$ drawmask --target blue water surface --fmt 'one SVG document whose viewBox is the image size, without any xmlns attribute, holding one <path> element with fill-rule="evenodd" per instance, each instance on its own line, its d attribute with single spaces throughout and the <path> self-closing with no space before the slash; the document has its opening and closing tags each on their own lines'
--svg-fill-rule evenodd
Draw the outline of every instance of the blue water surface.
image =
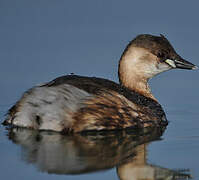
<svg viewBox="0 0 199 180">
<path fill-rule="evenodd" d="M 0 96 L 0 121 L 2 122 L 7 111 L 20 97 L 25 90 L 37 84 L 49 81 L 58 76 L 73 73 L 81 75 L 103 77 L 118 82 L 117 75 L 118 61 L 125 47 L 130 40 L 140 33 L 148 33 L 156 35 L 162 33 L 168 38 L 178 53 L 184 58 L 199 66 L 198 44 L 199 38 L 198 34 L 199 30 L 198 11 L 199 2 L 195 1 L 117 1 L 113 0 L 107 1 L 103 0 L 99 1 L 88 0 L 80 1 L 61 1 L 45 0 L 39 1 L 15 0 L 0 0 L 0 7 Z M 161 138 L 151 138 L 147 135 L 143 134 L 136 138 L 132 135 L 119 136 L 111 141 L 117 144 L 115 153 L 111 151 L 106 140 L 90 138 L 65 139 L 53 134 L 40 134 L 18 130 L 13 131 L 10 136 L 8 130 L 0 125 L 0 179 L 78 179 L 128 179 L 136 175 L 135 170 L 147 171 L 149 179 L 152 172 L 158 172 L 160 177 L 171 177 L 188 179 L 191 175 L 194 180 L 199 180 L 198 168 L 199 164 L 199 120 L 199 98 L 198 94 L 199 86 L 199 71 L 173 70 L 161 74 L 150 81 L 153 93 L 163 107 L 170 122 Z M 92 149 L 87 150 L 84 146 L 79 149 L 85 142 L 95 145 L 96 149 Z M 90 151 L 94 153 L 93 157 L 88 155 Z M 85 169 L 89 165 L 94 168 Z M 68 168 L 63 168 L 66 162 Z M 104 143 L 104 150 L 100 145 Z M 136 166 L 141 162 L 142 166 Z M 69 171 L 71 167 L 73 175 Z M 101 147 L 103 152 L 98 151 Z M 63 152 L 64 148 L 69 151 Z M 139 160 L 142 156 L 146 158 Z M 94 157 L 101 157 L 97 160 Z M 126 157 L 124 152 L 128 152 Z M 127 146 L 123 145 L 126 141 Z"/>
</svg>

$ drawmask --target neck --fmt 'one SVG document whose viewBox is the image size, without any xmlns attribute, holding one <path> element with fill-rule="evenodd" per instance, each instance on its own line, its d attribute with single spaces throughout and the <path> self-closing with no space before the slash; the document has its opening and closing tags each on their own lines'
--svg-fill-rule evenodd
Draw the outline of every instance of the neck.
<svg viewBox="0 0 199 180">
<path fill-rule="evenodd" d="M 148 82 L 148 80 L 144 78 L 136 76 L 128 76 L 124 74 L 121 76 L 120 76 L 119 81 L 120 79 L 120 84 L 125 87 L 142 95 L 150 98 L 154 100 L 156 100 L 154 96 L 152 95 Z M 120 70 L 119 73 L 120 74 Z"/>
<path fill-rule="evenodd" d="M 143 64 L 137 62 L 141 62 L 139 61 L 141 60 L 138 61 L 138 59 L 142 53 L 137 50 L 135 51 L 128 51 L 124 53 L 120 60 L 119 64 L 119 68 L 118 72 L 120 84 L 125 87 L 142 95 L 146 97 L 148 97 L 156 101 L 155 97 L 152 95 L 148 82 L 149 78 L 148 78 L 143 75 L 144 73 L 142 72 L 143 66 Z"/>
</svg>

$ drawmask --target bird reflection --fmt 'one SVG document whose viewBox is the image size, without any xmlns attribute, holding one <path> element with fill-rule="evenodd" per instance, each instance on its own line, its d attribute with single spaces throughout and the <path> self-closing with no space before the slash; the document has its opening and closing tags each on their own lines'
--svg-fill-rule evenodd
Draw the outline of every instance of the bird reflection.
<svg viewBox="0 0 199 180">
<path fill-rule="evenodd" d="M 38 170 L 54 174 L 79 174 L 92 172 L 109 169 L 115 167 L 116 167 L 118 176 L 121 180 L 159 180 L 168 179 L 168 180 L 188 179 L 192 176 L 185 170 L 173 170 L 153 165 L 147 163 L 147 146 L 151 141 L 160 140 L 160 137 L 164 131 L 164 129 L 152 128 L 154 129 L 145 129 L 141 131 L 131 130 L 115 132 L 90 132 L 65 136 L 55 132 L 40 131 L 36 131 L 20 128 L 13 128 L 8 131 L 8 138 L 21 147 L 23 161 L 35 165 Z"/>
</svg>

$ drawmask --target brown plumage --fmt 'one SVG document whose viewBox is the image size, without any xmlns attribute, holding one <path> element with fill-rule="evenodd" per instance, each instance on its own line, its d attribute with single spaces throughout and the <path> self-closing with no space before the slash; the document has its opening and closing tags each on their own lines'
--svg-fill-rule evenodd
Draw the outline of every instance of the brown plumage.
<svg viewBox="0 0 199 180">
<path fill-rule="evenodd" d="M 84 101 L 84 106 L 76 112 L 71 115 L 74 120 L 70 127 L 66 128 L 70 131 L 74 131 L 93 130 L 95 129 L 100 130 L 105 130 L 122 129 L 130 127 L 141 128 L 153 125 L 167 124 L 164 112 L 159 104 L 155 101 L 139 94 L 119 85 L 119 84 L 113 82 L 105 79 L 92 77 L 86 77 L 74 75 L 60 77 L 45 85 L 49 87 L 55 86 L 59 86 L 61 84 L 66 83 L 85 91 L 94 96 Z"/>
<path fill-rule="evenodd" d="M 166 116 L 161 106 L 154 97 L 151 92 L 148 84 L 148 80 L 159 73 L 175 68 L 192 69 L 196 69 L 196 66 L 182 59 L 175 51 L 167 39 L 164 36 L 140 35 L 133 40 L 127 46 L 119 61 L 119 68 L 118 72 L 120 84 L 105 79 L 93 77 L 87 77 L 72 75 L 63 76 L 40 86 L 36 86 L 24 93 L 21 99 L 9 110 L 7 118 L 4 122 L 5 125 L 10 124 L 17 126 L 27 127 L 35 129 L 60 131 L 65 133 L 98 130 L 114 130 L 130 128 L 142 128 L 152 126 L 158 126 L 167 125 Z"/>
</svg>

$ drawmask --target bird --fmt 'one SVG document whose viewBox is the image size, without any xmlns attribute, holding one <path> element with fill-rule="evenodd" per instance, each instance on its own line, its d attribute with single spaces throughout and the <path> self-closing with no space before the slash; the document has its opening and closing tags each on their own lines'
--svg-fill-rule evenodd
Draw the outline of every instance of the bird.
<svg viewBox="0 0 199 180">
<path fill-rule="evenodd" d="M 119 79 L 119 83 L 103 78 L 82 76 L 74 74 L 64 75 L 44 84 L 35 86 L 26 91 L 18 101 L 7 112 L 3 125 L 8 126 L 22 127 L 39 130 L 48 130 L 55 131 L 67 134 L 72 133 L 79 133 L 89 131 L 117 131 L 132 128 L 141 129 L 149 127 L 156 127 L 167 126 L 168 122 L 166 115 L 163 109 L 151 92 L 148 82 L 151 78 L 162 72 L 178 68 L 192 70 L 197 69 L 197 66 L 189 62 L 178 55 L 171 44 L 165 36 L 161 34 L 158 36 L 147 34 L 140 34 L 130 41 L 124 50 L 119 60 L 118 73 Z"/>
</svg>

